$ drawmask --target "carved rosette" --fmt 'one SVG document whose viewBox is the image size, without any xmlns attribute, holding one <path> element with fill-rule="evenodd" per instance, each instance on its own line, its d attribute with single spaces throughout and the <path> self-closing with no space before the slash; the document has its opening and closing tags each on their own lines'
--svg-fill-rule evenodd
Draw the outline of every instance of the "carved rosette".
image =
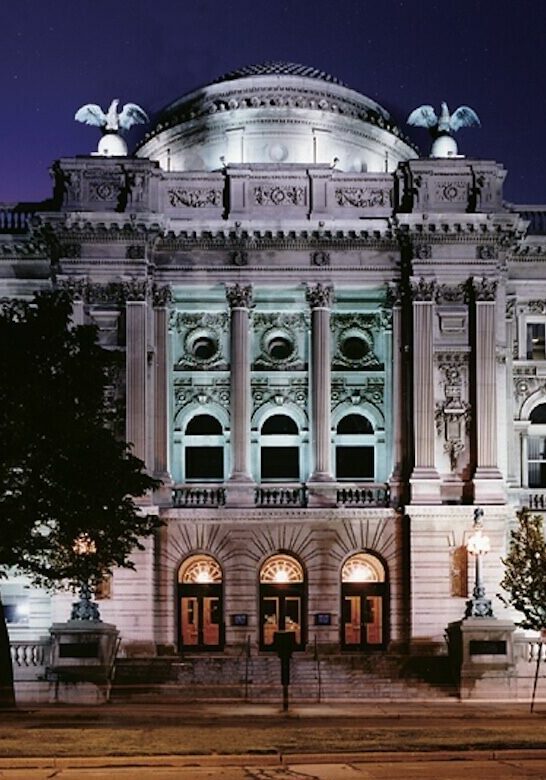
<svg viewBox="0 0 546 780">
<path fill-rule="evenodd" d="M 420 279 L 411 281 L 410 286 L 410 293 L 413 301 L 422 301 L 431 302 L 435 300 L 436 286 L 435 281 L 428 281 L 422 277 Z"/>
<path fill-rule="evenodd" d="M 316 251 L 311 254 L 311 264 L 319 267 L 326 266 L 330 266 L 330 253 L 323 251 Z"/>
<path fill-rule="evenodd" d="M 242 285 L 236 284 L 233 286 L 226 286 L 226 296 L 230 309 L 250 309 L 252 305 L 252 285 Z"/>
<path fill-rule="evenodd" d="M 259 186 L 254 188 L 254 204 L 261 206 L 301 206 L 305 205 L 306 197 L 305 199 L 306 192 L 304 187 L 300 186 L 273 186 L 271 187 Z"/>
<path fill-rule="evenodd" d="M 126 247 L 126 259 L 145 259 L 145 244 L 133 244 Z"/>
<path fill-rule="evenodd" d="M 311 309 L 327 309 L 331 308 L 333 301 L 333 288 L 328 285 L 322 285 L 320 283 L 314 286 L 308 286 L 306 292 L 306 299 L 309 304 Z"/>
<path fill-rule="evenodd" d="M 415 244 L 413 251 L 413 255 L 415 259 L 426 260 L 431 259 L 432 255 L 432 248 L 430 244 L 426 243 Z"/>
</svg>

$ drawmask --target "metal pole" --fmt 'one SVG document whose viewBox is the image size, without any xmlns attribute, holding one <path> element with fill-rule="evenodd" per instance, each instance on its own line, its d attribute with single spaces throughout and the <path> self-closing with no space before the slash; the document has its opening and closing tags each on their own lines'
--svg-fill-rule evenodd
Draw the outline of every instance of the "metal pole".
<svg viewBox="0 0 546 780">
<path fill-rule="evenodd" d="M 538 654 L 536 667 L 534 681 L 530 711 L 532 714 L 534 709 L 535 698 L 539 673 L 540 664 L 542 655 L 542 641 L 539 641 L 538 650 Z"/>
</svg>

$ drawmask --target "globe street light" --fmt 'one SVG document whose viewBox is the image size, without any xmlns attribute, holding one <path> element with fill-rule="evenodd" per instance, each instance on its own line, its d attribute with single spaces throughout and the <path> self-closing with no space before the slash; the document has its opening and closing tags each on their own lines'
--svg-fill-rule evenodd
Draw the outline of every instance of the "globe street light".
<svg viewBox="0 0 546 780">
<path fill-rule="evenodd" d="M 474 511 L 473 532 L 467 542 L 467 549 L 470 554 L 474 556 L 475 562 L 475 582 L 472 598 L 467 601 L 466 608 L 465 617 L 493 617 L 491 601 L 485 597 L 485 587 L 483 583 L 483 557 L 490 549 L 490 540 L 483 532 L 483 527 L 482 518 L 484 513 L 482 509 L 478 507 Z"/>
</svg>

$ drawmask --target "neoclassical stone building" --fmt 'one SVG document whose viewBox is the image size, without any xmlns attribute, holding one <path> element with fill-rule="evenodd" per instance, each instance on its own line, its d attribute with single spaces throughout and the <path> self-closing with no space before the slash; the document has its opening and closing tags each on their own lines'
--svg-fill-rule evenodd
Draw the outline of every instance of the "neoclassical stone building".
<svg viewBox="0 0 546 780">
<path fill-rule="evenodd" d="M 30 207 L 6 207 L 1 213 L 1 296 L 24 296 L 55 284 L 75 291 L 75 321 L 97 323 L 103 344 L 125 354 L 126 439 L 164 485 L 146 506 L 166 522 L 135 560 L 137 572 L 117 571 L 99 595 L 102 618 L 118 625 L 124 651 L 151 655 L 158 649 L 236 653 L 248 636 L 254 652 L 271 650 L 275 629 L 293 630 L 297 650 L 317 644 L 327 651 L 443 650 L 446 624 L 463 616 L 473 581 L 465 550 L 476 505 L 481 506 L 492 549 L 485 561 L 485 585 L 499 617 L 506 613 L 495 599 L 510 525 L 522 504 L 544 509 L 546 493 L 546 250 L 544 210 L 503 202 L 504 168 L 492 160 L 423 157 L 379 104 L 314 69 L 279 63 L 239 70 L 173 102 L 154 122 L 132 157 L 63 157 L 52 166 L 53 199 Z M 38 639 L 52 623 L 67 618 L 69 597 L 28 592 L 15 577 L 1 586 L 14 640 Z"/>
</svg>

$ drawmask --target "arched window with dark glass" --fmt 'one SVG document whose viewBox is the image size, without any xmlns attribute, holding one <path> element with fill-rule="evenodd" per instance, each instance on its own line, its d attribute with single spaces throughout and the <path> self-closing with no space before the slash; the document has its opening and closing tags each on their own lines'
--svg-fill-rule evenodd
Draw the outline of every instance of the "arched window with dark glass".
<svg viewBox="0 0 546 780">
<path fill-rule="evenodd" d="M 365 414 L 355 413 L 349 413 L 342 417 L 337 424 L 335 435 L 335 454 L 336 480 L 367 481 L 373 481 L 375 476 L 375 438 L 373 425 Z"/>
<path fill-rule="evenodd" d="M 546 488 L 546 403 L 542 403 L 534 408 L 529 415 L 529 420 L 530 424 L 528 434 L 528 486 L 535 488 Z"/>
<path fill-rule="evenodd" d="M 184 475 L 185 481 L 222 481 L 224 477 L 224 434 L 222 425 L 217 418 L 209 414 L 197 414 L 188 421 L 184 433 Z"/>
<path fill-rule="evenodd" d="M 300 450 L 299 429 L 297 423 L 287 414 L 275 414 L 265 419 L 260 432 L 260 467 L 261 481 L 300 481 Z"/>
</svg>

